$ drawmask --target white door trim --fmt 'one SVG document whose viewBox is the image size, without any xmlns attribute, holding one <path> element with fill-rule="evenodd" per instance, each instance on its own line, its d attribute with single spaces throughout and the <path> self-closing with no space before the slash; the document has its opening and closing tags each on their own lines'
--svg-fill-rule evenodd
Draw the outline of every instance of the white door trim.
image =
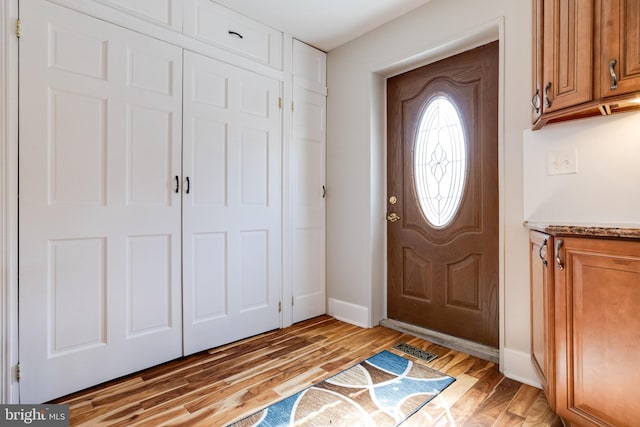
<svg viewBox="0 0 640 427">
<path fill-rule="evenodd" d="M 17 271 L 18 191 L 18 155 L 18 41 L 15 31 L 15 24 L 18 17 L 18 0 L 8 0 L 0 2 L 0 212 L 0 380 L 0 404 L 19 403 L 19 391 L 18 384 L 15 380 L 15 374 L 18 358 L 18 323 L 17 314 L 18 303 L 17 298 L 18 290 Z"/>
</svg>

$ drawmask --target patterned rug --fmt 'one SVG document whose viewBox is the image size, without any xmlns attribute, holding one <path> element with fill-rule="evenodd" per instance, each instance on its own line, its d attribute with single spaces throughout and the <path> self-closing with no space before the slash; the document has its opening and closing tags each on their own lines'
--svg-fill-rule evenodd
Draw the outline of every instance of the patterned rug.
<svg viewBox="0 0 640 427">
<path fill-rule="evenodd" d="M 432 369 L 385 350 L 358 364 L 328 379 L 268 407 L 242 420 L 230 425 L 230 427 L 343 426 L 353 427 L 358 426 L 382 427 L 399 425 L 452 383 L 455 379 Z"/>
</svg>

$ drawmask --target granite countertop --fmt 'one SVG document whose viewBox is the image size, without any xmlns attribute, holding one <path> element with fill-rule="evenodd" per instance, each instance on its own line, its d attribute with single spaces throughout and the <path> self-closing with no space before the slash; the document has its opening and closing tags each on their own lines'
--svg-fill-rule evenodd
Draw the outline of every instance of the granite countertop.
<svg viewBox="0 0 640 427">
<path fill-rule="evenodd" d="M 636 239 L 640 239 L 640 224 L 578 224 L 550 223 L 525 221 L 524 225 L 530 229 L 556 236 L 578 236 L 618 238 Z"/>
</svg>

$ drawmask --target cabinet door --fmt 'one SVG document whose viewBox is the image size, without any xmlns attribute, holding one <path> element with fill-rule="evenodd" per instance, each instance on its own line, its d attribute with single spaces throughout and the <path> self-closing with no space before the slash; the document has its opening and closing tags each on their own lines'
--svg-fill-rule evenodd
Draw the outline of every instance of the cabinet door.
<svg viewBox="0 0 640 427">
<path fill-rule="evenodd" d="M 35 0 L 21 3 L 21 17 L 28 36 L 20 41 L 20 271 L 20 361 L 24 375 L 20 383 L 20 400 L 24 403 L 41 402 L 179 357 L 182 353 L 180 274 L 180 195 L 174 192 L 175 176 L 180 174 L 182 49 L 48 2 Z"/>
<path fill-rule="evenodd" d="M 281 32 L 237 13 L 210 0 L 184 0 L 184 34 L 249 58 L 257 62 L 282 70 L 283 62 L 282 48 L 283 36 Z"/>
<path fill-rule="evenodd" d="M 547 113 L 578 105 L 592 100 L 593 96 L 592 91 L 593 77 L 592 63 L 593 29 L 593 7 L 592 0 L 544 0 L 544 23 L 543 68 L 544 83 L 543 112 Z"/>
<path fill-rule="evenodd" d="M 543 10 L 544 0 L 533 0 L 533 16 L 532 29 L 533 27 L 532 40 L 532 94 L 531 102 L 532 108 L 532 123 L 535 124 L 540 118 L 542 114 L 543 88 L 544 88 L 543 81 Z"/>
<path fill-rule="evenodd" d="M 580 238 L 565 238 L 561 255 L 564 270 L 558 270 L 556 291 L 557 312 L 556 344 L 557 364 L 557 410 L 559 415 L 570 422 L 583 426 L 637 426 L 640 419 L 640 406 L 637 402 L 637 393 L 640 382 L 640 370 L 636 369 L 640 357 L 640 317 L 637 310 L 640 305 L 640 242 Z"/>
<path fill-rule="evenodd" d="M 532 361 L 550 405 L 553 409 L 555 405 L 554 362 L 554 325 L 553 252 L 553 237 L 539 232 L 530 231 L 530 253 L 531 317 L 531 353 Z"/>
<path fill-rule="evenodd" d="M 601 41 L 602 45 L 600 67 L 602 97 L 615 96 L 640 91 L 640 2 L 633 0 L 600 0 L 599 4 L 601 16 Z"/>
</svg>

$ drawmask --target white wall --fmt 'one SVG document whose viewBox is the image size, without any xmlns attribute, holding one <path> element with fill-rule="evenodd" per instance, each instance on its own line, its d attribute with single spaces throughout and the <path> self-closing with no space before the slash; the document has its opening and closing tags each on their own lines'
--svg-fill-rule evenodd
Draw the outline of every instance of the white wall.
<svg viewBox="0 0 640 427">
<path fill-rule="evenodd" d="M 531 383 L 537 383 L 529 361 L 529 306 L 527 232 L 522 225 L 523 219 L 522 142 L 524 129 L 529 128 L 529 109 L 531 70 L 531 3 L 527 1 L 499 0 L 433 0 L 424 6 L 328 53 L 328 149 L 327 172 L 329 193 L 327 219 L 327 289 L 330 300 L 358 306 L 367 311 L 370 326 L 375 325 L 385 313 L 384 300 L 386 278 L 385 223 L 386 194 L 384 161 L 385 154 L 383 78 L 412 62 L 418 66 L 473 46 L 493 31 L 496 40 L 500 21 L 504 18 L 503 55 L 501 122 L 503 132 L 501 158 L 501 220 L 502 234 L 501 275 L 505 287 L 502 291 L 501 366 L 506 375 Z"/>
<path fill-rule="evenodd" d="M 527 220 L 562 223 L 607 224 L 620 224 L 640 227 L 640 112 L 574 121 L 546 127 L 538 131 L 524 131 L 524 194 L 524 215 Z M 560 151 L 577 152 L 577 173 L 565 175 L 547 175 L 547 153 Z"/>
</svg>

